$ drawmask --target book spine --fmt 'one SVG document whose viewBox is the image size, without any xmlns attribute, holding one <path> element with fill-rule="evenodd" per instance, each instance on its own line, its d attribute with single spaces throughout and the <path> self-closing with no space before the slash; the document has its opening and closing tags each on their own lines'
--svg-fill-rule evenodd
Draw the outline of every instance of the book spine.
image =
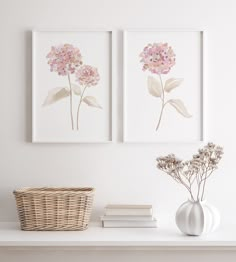
<svg viewBox="0 0 236 262">
<path fill-rule="evenodd" d="M 128 215 L 130 216 L 124 215 L 105 215 L 101 217 L 101 220 L 108 221 L 120 220 L 123 221 L 150 221 L 154 220 L 153 216 L 152 215 L 146 216 L 134 216 Z"/>
<path fill-rule="evenodd" d="M 125 210 L 113 209 L 105 209 L 105 215 L 107 216 L 111 215 L 122 216 L 128 215 L 126 216 L 151 216 L 152 214 L 152 209 L 146 210 L 141 209 L 139 210 L 129 209 Z"/>
<path fill-rule="evenodd" d="M 103 225 L 103 227 L 118 228 L 155 228 L 157 227 L 157 223 L 155 219 L 154 221 L 147 221 L 143 222 L 139 221 L 140 222 L 134 221 L 102 221 Z"/>
</svg>

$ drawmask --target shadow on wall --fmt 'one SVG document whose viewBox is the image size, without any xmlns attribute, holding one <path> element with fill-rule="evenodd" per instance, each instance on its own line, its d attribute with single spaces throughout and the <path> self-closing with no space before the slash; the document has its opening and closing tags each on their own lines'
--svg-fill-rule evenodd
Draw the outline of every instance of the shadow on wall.
<svg viewBox="0 0 236 262">
<path fill-rule="evenodd" d="M 90 222 L 93 221 L 99 221 L 100 223 L 100 218 L 103 214 L 103 209 L 102 209 L 98 207 L 94 204 L 93 203 L 92 211 L 91 215 Z"/>
<path fill-rule="evenodd" d="M 17 221 L 18 221 L 18 216 L 17 214 L 15 201 L 13 193 L 14 188 L 1 188 L 0 195 L 0 221 L 8 222 Z M 13 208 L 14 207 L 16 208 Z"/>
<path fill-rule="evenodd" d="M 32 140 L 32 32 L 30 31 L 26 31 L 24 32 L 24 36 L 25 46 L 24 44 L 25 52 L 25 59 L 23 63 L 24 63 L 25 71 L 25 118 L 25 141 L 27 142 L 31 142 Z"/>
<path fill-rule="evenodd" d="M 123 66 L 123 51 L 124 53 L 123 46 L 123 33 L 122 31 L 118 31 L 117 35 L 118 39 L 117 38 L 118 47 L 120 48 L 117 48 L 117 57 L 114 58 L 115 61 L 112 63 L 115 63 L 116 61 L 115 68 L 117 68 L 118 74 L 117 80 L 116 83 L 118 88 L 117 89 L 117 114 L 116 116 L 118 128 L 117 129 L 118 135 L 117 140 L 122 143 L 123 139 L 123 93 L 123 81 L 124 77 Z"/>
</svg>

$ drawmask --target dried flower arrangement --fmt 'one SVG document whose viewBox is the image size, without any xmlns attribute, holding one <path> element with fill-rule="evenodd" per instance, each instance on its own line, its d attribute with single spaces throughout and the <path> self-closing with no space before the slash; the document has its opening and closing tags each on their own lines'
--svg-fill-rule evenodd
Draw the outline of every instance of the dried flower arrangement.
<svg viewBox="0 0 236 262">
<path fill-rule="evenodd" d="M 206 182 L 207 180 L 217 168 L 217 166 L 222 157 L 223 153 L 223 148 L 212 143 L 209 143 L 201 149 L 198 150 L 198 154 L 193 155 L 192 159 L 188 161 L 183 161 L 179 159 L 173 154 L 162 157 L 157 157 L 157 168 L 163 171 L 170 176 L 177 182 L 183 185 L 187 189 L 190 194 L 192 201 L 203 201 L 204 197 Z"/>
</svg>

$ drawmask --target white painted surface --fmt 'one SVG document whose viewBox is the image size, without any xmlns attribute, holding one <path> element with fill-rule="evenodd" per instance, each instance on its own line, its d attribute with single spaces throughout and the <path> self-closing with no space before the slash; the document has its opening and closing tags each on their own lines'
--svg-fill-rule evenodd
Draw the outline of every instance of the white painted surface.
<svg viewBox="0 0 236 262">
<path fill-rule="evenodd" d="M 228 248 L 232 248 L 236 250 L 236 230 L 230 225 L 226 225 L 216 232 L 205 236 L 198 237 L 190 236 L 186 236 L 180 233 L 176 227 L 172 227 L 166 224 L 159 228 L 102 228 L 100 223 L 92 223 L 86 231 L 62 231 L 54 232 L 42 231 L 38 232 L 32 231 L 20 231 L 18 223 L 0 223 L 0 247 L 73 247 L 84 248 L 101 247 L 104 249 L 118 248 L 126 250 L 136 248 L 136 250 L 154 249 L 159 249 L 172 248 L 173 250 L 177 248 L 184 249 L 193 249 L 197 248 L 206 250 L 207 249 L 218 248 L 218 250 Z"/>
<path fill-rule="evenodd" d="M 184 158 L 190 157 L 200 144 L 122 144 L 122 61 L 122 39 L 121 28 L 199 28 L 206 31 L 206 89 L 206 135 L 208 139 L 224 146 L 226 153 L 219 169 L 211 180 L 207 192 L 207 200 L 220 210 L 223 224 L 231 220 L 236 222 L 236 210 L 235 205 L 236 193 L 235 186 L 236 182 L 235 169 L 236 142 L 235 138 L 236 128 L 234 116 L 236 91 L 234 80 L 236 55 L 235 50 L 236 42 L 235 29 L 236 19 L 235 14 L 236 4 L 235 0 L 164 0 L 96 0 L 39 0 L 0 0 L 0 25 L 1 39 L 0 58 L 1 85 L 0 106 L 0 156 L 0 221 L 16 221 L 15 203 L 11 193 L 14 188 L 25 186 L 78 186 L 93 186 L 97 188 L 92 219 L 97 219 L 103 212 L 103 207 L 108 203 L 152 203 L 155 207 L 160 224 L 166 220 L 173 224 L 177 207 L 187 199 L 185 190 L 155 169 L 155 157 L 172 152 Z M 107 28 L 108 26 L 118 31 L 115 37 L 115 44 L 114 91 L 114 144 L 55 144 L 31 144 L 31 30 L 37 28 Z M 140 255 L 127 254 L 127 260 L 146 261 L 149 255 L 151 261 L 163 261 L 163 255 L 144 254 Z M 56 261 L 52 254 L 40 254 L 36 260 L 35 255 L 26 253 L 23 261 Z M 2 261 L 19 261 L 19 253 L 7 253 L 2 255 Z M 222 261 L 223 255 L 206 255 L 212 261 Z M 124 261 L 125 254 L 115 254 L 112 261 Z M 176 254 L 166 254 L 166 261 L 177 260 Z M 195 261 L 204 261 L 204 253 L 195 256 Z M 57 261 L 64 261 L 63 252 L 57 255 Z M 108 253 L 101 257 L 102 261 L 110 258 Z M 75 254 L 71 254 L 71 261 L 78 261 Z M 92 254 L 87 261 L 94 261 L 96 255 Z M 77 256 L 85 261 L 87 254 Z M 232 255 L 227 253 L 228 261 L 232 261 Z"/>
</svg>

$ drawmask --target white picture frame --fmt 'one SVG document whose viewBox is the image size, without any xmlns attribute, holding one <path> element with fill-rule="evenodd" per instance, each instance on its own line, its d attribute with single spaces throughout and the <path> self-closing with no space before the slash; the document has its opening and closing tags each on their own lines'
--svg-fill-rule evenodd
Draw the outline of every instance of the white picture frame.
<svg viewBox="0 0 236 262">
<path fill-rule="evenodd" d="M 60 30 L 56 29 L 44 30 L 32 30 L 32 140 L 33 143 L 108 143 L 113 141 L 112 114 L 112 100 L 113 48 L 113 30 L 103 29 L 86 29 Z M 71 96 L 73 104 L 69 105 L 71 101 Z M 68 75 L 68 82 L 66 79 Z"/>
<path fill-rule="evenodd" d="M 166 29 L 127 29 L 123 31 L 123 142 L 140 143 L 187 143 L 200 142 L 205 140 L 205 136 L 204 93 L 204 76 L 205 34 L 204 30 Z M 139 61 L 144 58 L 138 56 L 144 53 L 144 47 L 149 44 L 153 47 L 153 43 L 166 43 L 167 41 L 171 42 L 168 47 L 174 44 L 172 51 L 176 48 L 177 52 L 176 57 L 181 56 L 183 60 L 180 67 L 174 71 L 169 78 L 182 78 L 181 72 L 190 74 L 188 75 L 184 88 L 186 90 L 192 79 L 198 83 L 190 86 L 194 89 L 188 89 L 185 95 L 183 89 L 179 88 L 178 93 L 173 87 L 173 97 L 175 90 L 177 99 L 169 99 L 172 100 L 179 100 L 179 95 L 183 95 L 185 99 L 191 92 L 196 96 L 187 101 L 194 114 L 195 119 L 191 118 L 191 125 L 184 123 L 185 116 L 181 121 L 181 116 L 176 109 L 178 105 L 171 105 L 168 110 L 172 109 L 171 115 L 169 119 L 165 119 L 165 128 L 157 135 L 153 128 L 154 124 L 152 123 L 154 115 L 150 116 L 153 112 L 150 107 L 154 108 L 155 99 L 158 100 L 159 93 L 153 95 L 150 92 L 150 82 L 155 81 L 154 77 L 158 76 L 149 71 L 150 67 L 142 71 L 142 67 L 145 63 Z M 179 123 L 173 118 L 175 112 L 180 120 Z M 196 72 L 190 73 L 189 66 L 192 66 Z M 188 55 L 188 43 L 191 51 L 197 51 Z M 140 105 L 146 109 L 147 113 L 140 110 Z M 177 68 L 177 63 L 180 59 L 176 58 L 175 64 Z M 146 86 L 143 78 L 146 73 Z M 169 123 L 174 119 L 173 125 Z M 145 96 L 145 102 L 141 102 Z M 177 134 L 171 135 L 172 131 Z M 166 70 L 172 73 L 171 69 Z M 158 117 L 158 110 L 155 112 Z M 173 73 L 178 73 L 177 77 Z M 183 57 L 184 52 L 187 56 Z"/>
</svg>

